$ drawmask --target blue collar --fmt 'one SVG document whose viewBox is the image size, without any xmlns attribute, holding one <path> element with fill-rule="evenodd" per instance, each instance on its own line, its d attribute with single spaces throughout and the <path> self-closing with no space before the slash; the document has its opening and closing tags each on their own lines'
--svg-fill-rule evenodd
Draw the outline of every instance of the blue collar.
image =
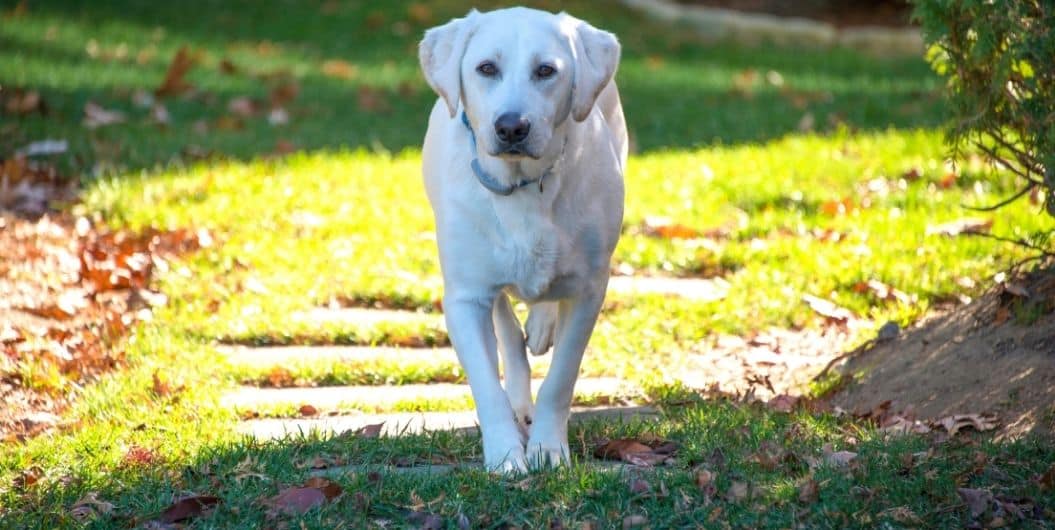
<svg viewBox="0 0 1055 530">
<path fill-rule="evenodd" d="M 506 185 L 501 183 L 491 175 L 485 171 L 480 164 L 478 158 L 474 156 L 471 162 L 472 169 L 476 177 L 480 184 L 490 191 L 498 195 L 505 196 L 510 195 L 519 189 L 537 182 L 540 194 L 543 190 L 543 179 L 549 174 L 550 170 L 548 170 L 540 176 L 534 179 L 521 179 L 513 185 Z M 471 143 L 471 149 L 475 156 L 477 148 L 475 135 L 468 118 L 464 111 L 461 114 L 461 121 L 469 131 Z"/>
</svg>

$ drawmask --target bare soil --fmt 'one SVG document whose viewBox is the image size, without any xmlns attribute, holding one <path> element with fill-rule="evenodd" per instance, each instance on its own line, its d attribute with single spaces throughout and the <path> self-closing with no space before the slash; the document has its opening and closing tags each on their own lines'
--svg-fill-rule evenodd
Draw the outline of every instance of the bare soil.
<svg viewBox="0 0 1055 530">
<path fill-rule="evenodd" d="M 970 303 L 936 314 L 894 339 L 878 345 L 850 359 L 842 369 L 842 373 L 860 377 L 832 400 L 832 404 L 853 412 L 864 413 L 887 400 L 893 400 L 892 409 L 907 410 L 920 419 L 935 419 L 953 414 L 996 413 L 1000 422 L 1000 437 L 1017 437 L 1030 433 L 1050 435 L 1055 431 L 1055 312 L 1055 268 L 1047 267 L 999 286 Z"/>
<path fill-rule="evenodd" d="M 729 9 L 744 12 L 769 14 L 784 17 L 797 17 L 822 21 L 840 28 L 867 26 L 902 27 L 910 25 L 911 7 L 906 0 L 797 0 L 793 1 L 781 0 L 676 0 L 682 4 L 692 4 Z"/>
</svg>

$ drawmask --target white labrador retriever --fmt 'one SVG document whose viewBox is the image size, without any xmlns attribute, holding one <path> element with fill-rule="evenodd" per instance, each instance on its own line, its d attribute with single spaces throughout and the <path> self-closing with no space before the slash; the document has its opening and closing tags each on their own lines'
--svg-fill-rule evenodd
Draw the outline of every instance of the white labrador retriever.
<svg viewBox="0 0 1055 530">
<path fill-rule="evenodd" d="M 614 77 L 621 53 L 616 37 L 571 16 L 523 8 L 512 8 L 482 13 L 472 10 L 468 15 L 427 31 L 420 45 L 420 61 L 426 80 L 440 96 L 430 115 L 423 151 L 423 172 L 429 199 L 434 212 L 445 289 L 443 304 L 449 334 L 472 390 L 482 434 L 485 467 L 507 473 L 568 462 L 567 422 L 581 360 L 606 293 L 611 257 L 620 233 L 623 211 L 623 175 L 627 154 L 627 132 Z M 554 347 L 552 364 L 533 405 L 526 348 L 540 355 Z M 530 304 L 530 312 L 523 330 L 507 296 L 514 295 Z M 503 356 L 505 389 L 500 386 L 497 349 Z"/>
</svg>

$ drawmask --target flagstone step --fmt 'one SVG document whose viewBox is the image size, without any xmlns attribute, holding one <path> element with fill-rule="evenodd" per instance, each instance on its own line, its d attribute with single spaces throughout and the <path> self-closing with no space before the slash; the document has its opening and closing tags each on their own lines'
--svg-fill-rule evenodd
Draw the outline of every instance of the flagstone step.
<svg viewBox="0 0 1055 530">
<path fill-rule="evenodd" d="M 614 276 L 609 279 L 608 292 L 618 295 L 655 294 L 679 297 L 699 301 L 715 301 L 725 297 L 730 287 L 729 283 L 721 278 L 677 278 L 622 276 Z M 413 311 L 351 307 L 318 307 L 307 311 L 295 313 L 292 319 L 303 322 L 324 323 L 334 323 L 372 327 L 385 324 L 419 324 L 439 330 L 446 330 L 442 313 L 426 313 Z"/>
<path fill-rule="evenodd" d="M 357 362 L 363 363 L 383 361 L 402 362 L 418 364 L 449 363 L 459 363 L 454 350 L 450 348 L 418 348 L 351 346 L 270 346 L 264 347 L 226 346 L 217 347 L 232 364 L 257 367 L 286 366 L 308 363 Z"/>
<path fill-rule="evenodd" d="M 333 410 L 344 404 L 367 410 L 388 410 L 397 404 L 419 401 L 426 406 L 429 402 L 467 400 L 471 397 L 469 386 L 464 384 L 438 383 L 432 384 L 388 385 L 376 386 L 341 386 L 302 388 L 264 388 L 245 386 L 220 398 L 222 405 L 242 410 L 251 410 L 282 405 L 310 405 L 319 410 Z M 576 385 L 576 396 L 582 397 L 595 396 L 631 397 L 637 395 L 639 389 L 631 383 L 617 378 L 581 378 Z M 532 380 L 532 392 L 537 393 L 541 379 Z"/>
<path fill-rule="evenodd" d="M 456 412 L 369 414 L 315 418 L 289 419 L 258 419 L 241 422 L 237 428 L 238 432 L 259 439 L 273 439 L 312 433 L 337 435 L 346 432 L 353 432 L 367 426 L 383 423 L 381 436 L 395 436 L 433 431 L 449 430 L 470 433 L 476 433 L 477 418 L 475 411 Z M 638 419 L 656 419 L 659 413 L 656 408 L 645 406 L 627 407 L 573 407 L 571 421 L 578 422 L 600 419 L 627 421 Z"/>
<path fill-rule="evenodd" d="M 699 301 L 714 301 L 725 298 L 731 285 L 722 278 L 672 278 L 654 277 L 612 276 L 609 281 L 608 292 L 622 295 L 645 294 L 656 294 L 679 297 Z"/>
<path fill-rule="evenodd" d="M 364 327 L 375 327 L 386 324 L 417 324 L 439 330 L 445 330 L 443 315 L 439 313 L 425 313 L 413 311 L 349 307 L 332 308 L 328 307 L 320 307 L 309 310 L 292 314 L 293 320 L 302 322 L 323 323 L 333 323 L 351 325 L 358 325 Z"/>
</svg>

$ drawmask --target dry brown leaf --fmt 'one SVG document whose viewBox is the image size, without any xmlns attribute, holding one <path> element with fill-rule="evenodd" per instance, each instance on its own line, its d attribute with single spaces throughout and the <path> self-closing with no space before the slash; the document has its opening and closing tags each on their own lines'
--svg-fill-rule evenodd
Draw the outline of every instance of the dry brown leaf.
<svg viewBox="0 0 1055 530">
<path fill-rule="evenodd" d="M 114 508 L 113 503 L 98 499 L 98 492 L 89 492 L 74 503 L 70 510 L 70 515 L 79 521 L 84 522 L 95 518 L 100 515 L 106 515 L 112 512 Z"/>
<path fill-rule="evenodd" d="M 322 490 L 312 487 L 295 487 L 282 490 L 276 495 L 265 502 L 276 511 L 292 515 L 301 514 L 305 513 L 315 507 L 323 505 L 327 501 L 327 497 Z"/>
<path fill-rule="evenodd" d="M 27 114 L 38 111 L 44 112 L 45 106 L 44 101 L 38 91 L 34 90 L 27 90 L 16 89 L 13 93 L 6 97 L 4 103 L 4 108 L 8 114 Z"/>
<path fill-rule="evenodd" d="M 355 431 L 356 436 L 369 439 L 378 438 L 385 423 L 381 421 L 381 423 L 367 425 L 360 428 Z"/>
<path fill-rule="evenodd" d="M 357 66 L 343 59 L 331 59 L 323 62 L 321 71 L 325 76 L 347 80 L 351 80 L 357 78 L 359 72 Z"/>
<path fill-rule="evenodd" d="M 339 485 L 332 481 L 323 477 L 312 477 L 305 482 L 304 487 L 317 489 L 323 493 L 328 500 L 332 500 L 342 494 L 343 490 Z"/>
<path fill-rule="evenodd" d="M 382 89 L 377 88 L 366 85 L 361 85 L 357 92 L 357 100 L 359 108 L 364 111 L 372 113 L 385 113 L 390 112 L 391 108 L 386 95 Z"/>
<path fill-rule="evenodd" d="M 199 54 L 191 52 L 187 46 L 182 46 L 173 57 L 165 76 L 162 82 L 154 92 L 157 97 L 164 97 L 182 94 L 193 87 L 187 82 L 184 78 L 189 71 L 194 67 L 198 60 Z"/>
<path fill-rule="evenodd" d="M 993 325 L 999 326 L 1005 323 L 1010 317 L 1011 313 L 1009 308 L 1005 306 L 1001 306 L 996 309 L 994 316 Z"/>
<path fill-rule="evenodd" d="M 954 436 L 964 429 L 969 427 L 981 432 L 995 429 L 997 425 L 996 416 L 991 414 L 967 414 L 965 415 L 954 415 L 942 418 L 935 422 L 937 426 L 943 427 L 950 437 Z"/>
<path fill-rule="evenodd" d="M 927 226 L 926 231 L 926 235 L 942 235 L 952 237 L 964 234 L 975 234 L 988 233 L 993 224 L 993 219 L 988 219 L 966 218 L 940 224 Z"/>
<path fill-rule="evenodd" d="M 810 295 L 803 295 L 802 299 L 817 313 L 825 318 L 838 323 L 843 324 L 855 319 L 855 315 L 849 310 L 836 305 L 832 302 L 821 298 Z"/>
<path fill-rule="evenodd" d="M 125 117 L 123 113 L 119 111 L 109 110 L 93 102 L 89 101 L 84 105 L 84 114 L 83 125 L 91 130 L 99 127 L 121 123 L 125 122 Z"/>
<path fill-rule="evenodd" d="M 165 397 L 170 395 L 173 391 L 171 385 L 160 377 L 158 370 L 155 370 L 152 375 L 152 383 L 153 381 L 152 389 L 154 394 L 159 397 Z"/>
<path fill-rule="evenodd" d="M 798 405 L 800 398 L 786 394 L 780 394 L 775 396 L 767 402 L 767 407 L 778 412 L 790 413 Z"/>
<path fill-rule="evenodd" d="M 809 476 L 798 485 L 798 500 L 800 503 L 809 504 L 819 501 L 819 486 L 817 481 L 811 476 Z"/>
<path fill-rule="evenodd" d="M 749 496 L 749 487 L 747 483 L 742 481 L 733 481 L 726 493 L 725 498 L 730 502 L 739 502 L 745 499 Z"/>
<path fill-rule="evenodd" d="M 826 463 L 835 467 L 843 467 L 849 465 L 859 455 L 855 452 L 842 450 L 840 451 L 826 452 L 824 459 Z"/>
<path fill-rule="evenodd" d="M 825 201 L 820 207 L 821 212 L 829 216 L 839 216 L 849 214 L 856 210 L 856 206 L 852 198 L 846 197 L 841 199 Z"/>
<path fill-rule="evenodd" d="M 286 78 L 281 80 L 272 87 L 269 93 L 269 100 L 272 108 L 279 108 L 286 107 L 299 95 L 300 87 L 298 83 L 292 79 Z"/>
<path fill-rule="evenodd" d="M 305 404 L 300 407 L 298 411 L 301 416 L 316 416 L 319 412 L 317 408 L 309 404 Z"/>
<path fill-rule="evenodd" d="M 986 490 L 965 488 L 957 488 L 957 492 L 967 505 L 972 518 L 976 518 L 985 513 L 993 499 L 992 493 Z"/>
<path fill-rule="evenodd" d="M 646 235 L 667 239 L 692 239 L 700 237 L 701 233 L 696 229 L 677 223 L 667 217 L 648 216 L 644 218 L 642 230 Z"/>
</svg>

